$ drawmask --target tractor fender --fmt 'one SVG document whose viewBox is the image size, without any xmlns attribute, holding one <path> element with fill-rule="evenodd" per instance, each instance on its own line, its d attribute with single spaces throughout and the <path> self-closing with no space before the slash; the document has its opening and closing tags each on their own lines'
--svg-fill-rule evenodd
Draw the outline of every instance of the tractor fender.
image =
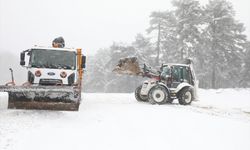
<svg viewBox="0 0 250 150">
<path fill-rule="evenodd" d="M 160 85 L 164 87 L 165 87 L 166 90 L 169 94 L 170 97 L 170 90 L 167 86 L 167 85 L 161 82 L 159 82 L 158 85 Z"/>
<path fill-rule="evenodd" d="M 177 87 L 175 91 L 177 93 L 182 90 L 182 89 L 186 87 L 190 87 L 193 88 L 193 86 L 187 83 L 183 82 L 184 83 L 180 83 Z"/>
<path fill-rule="evenodd" d="M 143 95 L 148 95 L 148 93 L 152 87 L 156 85 L 156 81 L 152 80 L 153 81 L 149 80 L 150 81 L 147 80 L 143 82 L 142 89 L 140 94 Z"/>
</svg>

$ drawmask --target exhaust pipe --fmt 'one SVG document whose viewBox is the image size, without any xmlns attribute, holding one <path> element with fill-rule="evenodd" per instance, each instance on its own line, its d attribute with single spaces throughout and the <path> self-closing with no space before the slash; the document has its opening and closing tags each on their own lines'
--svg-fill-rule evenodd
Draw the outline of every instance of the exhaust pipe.
<svg viewBox="0 0 250 150">
<path fill-rule="evenodd" d="M 10 68 L 9 69 L 11 73 L 11 82 L 6 83 L 5 85 L 8 86 L 15 86 L 14 75 L 13 74 L 13 70 L 14 69 Z"/>
</svg>

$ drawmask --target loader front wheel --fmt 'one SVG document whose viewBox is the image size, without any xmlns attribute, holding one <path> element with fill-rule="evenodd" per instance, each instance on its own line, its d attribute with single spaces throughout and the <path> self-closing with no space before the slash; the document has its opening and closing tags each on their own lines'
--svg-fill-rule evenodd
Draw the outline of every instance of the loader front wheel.
<svg viewBox="0 0 250 150">
<path fill-rule="evenodd" d="M 149 92 L 148 96 L 149 98 L 149 102 L 152 104 L 163 104 L 167 103 L 169 98 L 169 94 L 165 87 L 164 87 L 160 85 L 155 85 L 157 86 L 152 87 Z"/>
<path fill-rule="evenodd" d="M 192 100 L 193 102 L 194 97 L 193 96 L 193 92 L 191 88 L 189 87 L 187 87 L 181 90 L 178 98 L 179 102 L 179 104 L 183 105 L 187 105 L 191 104 Z"/>
<path fill-rule="evenodd" d="M 141 94 L 142 85 L 138 87 L 137 87 L 135 91 L 135 97 L 137 101 L 141 102 L 141 101 L 145 102 L 148 101 L 148 96 L 141 95 L 140 92 Z"/>
</svg>

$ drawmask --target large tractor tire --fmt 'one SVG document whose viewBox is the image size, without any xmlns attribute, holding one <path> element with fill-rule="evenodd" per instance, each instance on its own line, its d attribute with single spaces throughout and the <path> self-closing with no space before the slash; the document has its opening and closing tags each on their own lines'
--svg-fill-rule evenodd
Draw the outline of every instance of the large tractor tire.
<svg viewBox="0 0 250 150">
<path fill-rule="evenodd" d="M 193 91 L 191 87 L 187 87 L 183 89 L 182 89 L 178 95 L 179 104 L 184 105 L 190 105 L 194 98 L 193 93 Z"/>
<path fill-rule="evenodd" d="M 135 91 L 135 97 L 137 101 L 141 102 L 141 101 L 145 102 L 148 101 L 148 96 L 141 95 L 140 92 L 141 94 L 142 85 L 138 87 L 137 87 Z"/>
<path fill-rule="evenodd" d="M 169 98 L 169 93 L 164 86 L 160 85 L 155 85 L 155 86 L 151 88 L 148 94 L 149 100 L 150 103 L 153 104 L 164 104 L 168 102 Z"/>
</svg>

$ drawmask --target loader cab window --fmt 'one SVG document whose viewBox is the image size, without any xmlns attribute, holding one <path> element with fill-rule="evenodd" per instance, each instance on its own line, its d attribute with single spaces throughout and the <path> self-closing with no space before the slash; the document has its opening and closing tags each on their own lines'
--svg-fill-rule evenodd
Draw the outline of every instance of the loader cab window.
<svg viewBox="0 0 250 150">
<path fill-rule="evenodd" d="M 42 68 L 62 69 L 66 69 L 75 70 L 76 68 L 76 56 L 75 52 L 65 51 L 59 50 L 55 50 L 37 49 L 33 49 L 32 51 L 31 49 L 30 60 L 30 65 L 31 67 Z"/>
<path fill-rule="evenodd" d="M 160 75 L 162 79 L 167 80 L 167 78 L 171 76 L 171 68 L 168 66 L 163 66 L 161 69 L 161 75 Z"/>
<path fill-rule="evenodd" d="M 184 82 L 191 83 L 190 77 L 189 68 L 185 66 L 172 66 L 172 75 L 173 79 L 177 82 Z"/>
</svg>

